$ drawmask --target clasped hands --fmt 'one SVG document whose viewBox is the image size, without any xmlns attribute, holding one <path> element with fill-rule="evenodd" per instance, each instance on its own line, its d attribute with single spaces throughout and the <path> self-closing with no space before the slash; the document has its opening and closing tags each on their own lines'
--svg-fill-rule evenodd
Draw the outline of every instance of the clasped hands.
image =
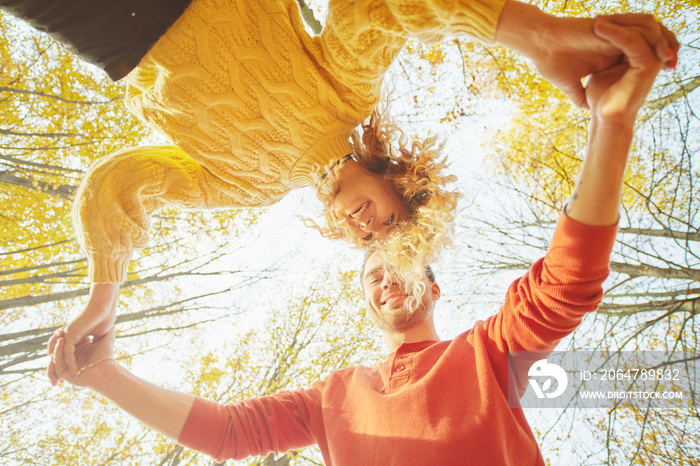
<svg viewBox="0 0 700 466">
<path fill-rule="evenodd" d="M 75 383 L 79 370 L 90 364 L 94 364 L 97 359 L 106 356 L 104 346 L 109 344 L 109 355 L 111 355 L 114 338 L 114 327 L 119 288 L 119 284 L 92 284 L 87 304 L 81 313 L 66 326 L 53 333 L 48 342 L 47 348 L 50 359 L 47 372 L 52 385 L 56 385 L 61 380 L 66 380 Z M 104 339 L 111 334 L 111 338 Z M 96 352 L 99 356 L 95 357 Z"/>
<path fill-rule="evenodd" d="M 603 23 L 619 26 L 642 37 L 667 70 L 677 66 L 679 44 L 674 34 L 651 15 L 630 13 L 606 15 L 588 18 L 555 17 L 542 12 L 534 6 L 509 0 L 504 8 L 496 35 L 497 42 L 522 54 L 532 61 L 541 75 L 561 90 L 579 107 L 588 108 L 586 89 L 582 81 L 589 76 L 612 68 L 627 59 L 619 44 L 612 43 L 596 25 Z"/>
<path fill-rule="evenodd" d="M 102 362 L 114 360 L 114 353 L 115 327 L 111 327 L 107 333 L 101 336 L 89 336 L 77 344 L 72 346 L 72 362 L 77 365 L 78 369 L 74 371 L 70 369 L 67 361 L 65 348 L 67 344 L 64 328 L 59 329 L 52 338 L 55 346 L 51 356 L 50 366 L 53 373 L 52 384 L 54 385 L 65 380 L 76 386 L 94 387 L 100 380 L 99 370 L 96 370 Z"/>
</svg>

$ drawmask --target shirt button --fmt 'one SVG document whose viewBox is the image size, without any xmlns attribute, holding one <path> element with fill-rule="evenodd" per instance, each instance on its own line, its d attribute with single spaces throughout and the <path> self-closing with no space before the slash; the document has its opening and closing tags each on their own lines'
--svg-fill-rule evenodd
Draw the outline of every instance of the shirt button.
<svg viewBox="0 0 700 466">
<path fill-rule="evenodd" d="M 397 367 L 396 368 L 396 372 L 400 372 L 404 370 L 405 370 L 405 366 L 401 365 Z"/>
</svg>

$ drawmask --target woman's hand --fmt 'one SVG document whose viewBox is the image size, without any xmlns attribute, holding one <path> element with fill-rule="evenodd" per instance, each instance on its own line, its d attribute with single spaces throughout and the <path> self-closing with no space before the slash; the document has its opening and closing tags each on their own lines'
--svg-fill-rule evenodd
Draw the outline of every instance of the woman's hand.
<svg viewBox="0 0 700 466">
<path fill-rule="evenodd" d="M 96 338 L 102 337 L 113 327 L 116 317 L 116 309 L 118 297 L 119 284 L 93 284 L 91 289 L 87 304 L 82 312 L 65 327 L 58 330 L 50 337 L 48 344 L 48 353 L 51 358 L 47 371 L 52 385 L 56 385 L 61 378 L 56 368 L 54 355 L 57 349 L 57 342 L 62 339 L 64 343 L 61 348 L 63 355 L 62 359 L 65 363 L 71 376 L 75 376 L 80 366 L 76 361 L 75 353 L 77 345 L 87 341 L 89 336 Z"/>
<path fill-rule="evenodd" d="M 594 28 L 594 32 L 600 37 L 621 50 L 624 54 L 624 60 L 610 69 L 592 74 L 586 84 L 586 100 L 591 112 L 594 124 L 602 125 L 618 125 L 622 124 L 633 125 L 635 118 L 654 82 L 656 76 L 663 66 L 663 62 L 659 59 L 651 45 L 639 31 L 607 22 L 598 22 Z"/>
<path fill-rule="evenodd" d="M 93 388 L 97 386 L 102 378 L 101 374 L 105 361 L 115 360 L 113 351 L 115 336 L 115 327 L 111 327 L 105 334 L 99 337 L 88 337 L 73 347 L 73 362 L 80 368 L 74 373 L 70 370 L 65 355 L 65 347 L 67 343 L 65 336 L 59 336 L 56 340 L 54 351 L 52 355 L 52 361 L 57 377 L 74 385 Z"/>
</svg>

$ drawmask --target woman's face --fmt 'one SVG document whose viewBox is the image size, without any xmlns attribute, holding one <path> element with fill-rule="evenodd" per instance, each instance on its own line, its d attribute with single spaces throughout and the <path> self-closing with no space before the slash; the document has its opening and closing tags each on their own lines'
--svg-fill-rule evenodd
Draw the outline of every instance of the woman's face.
<svg viewBox="0 0 700 466">
<path fill-rule="evenodd" d="M 409 218 L 410 212 L 393 185 L 382 175 L 375 174 L 353 160 L 348 160 L 338 170 L 334 196 L 331 207 L 338 221 L 347 223 L 356 237 L 367 243 L 385 238 L 391 229 L 399 222 Z"/>
</svg>

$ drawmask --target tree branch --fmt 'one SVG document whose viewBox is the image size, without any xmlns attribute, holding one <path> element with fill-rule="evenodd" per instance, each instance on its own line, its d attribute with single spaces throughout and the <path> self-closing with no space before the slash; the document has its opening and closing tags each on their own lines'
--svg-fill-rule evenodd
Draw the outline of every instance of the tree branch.
<svg viewBox="0 0 700 466">
<path fill-rule="evenodd" d="M 641 124 L 647 121 L 657 113 L 670 104 L 679 99 L 685 97 L 698 87 L 700 87 L 700 76 L 696 76 L 689 81 L 688 83 L 680 85 L 676 91 L 666 96 L 647 102 L 643 108 L 643 112 L 638 119 L 638 124 Z"/>
<path fill-rule="evenodd" d="M 610 263 L 611 271 L 626 274 L 632 277 L 645 276 L 650 277 L 670 279 L 679 279 L 700 281 L 700 270 L 687 268 L 662 268 L 649 265 L 638 265 L 615 262 Z"/>
<path fill-rule="evenodd" d="M 687 241 L 700 241 L 700 232 L 690 232 L 676 231 L 668 229 L 658 230 L 660 229 L 651 229 L 627 227 L 625 228 L 620 228 L 618 232 L 625 234 L 643 235 L 644 236 L 661 237 L 677 239 Z"/>
<path fill-rule="evenodd" d="M 620 317 L 633 315 L 646 312 L 657 311 L 663 311 L 671 313 L 687 312 L 692 315 L 696 315 L 700 309 L 700 298 L 678 301 L 674 300 L 668 301 L 651 301 L 639 304 L 613 304 L 603 303 L 599 306 L 598 313 L 606 315 Z"/>
<path fill-rule="evenodd" d="M 104 104 L 108 104 L 117 100 L 119 100 L 123 97 L 118 96 L 105 101 L 78 101 L 66 99 L 62 97 L 37 91 L 28 90 L 15 88 L 4 87 L 0 87 L 0 92 L 6 92 L 24 94 L 36 96 L 44 98 L 53 99 L 61 101 L 65 103 L 72 104 L 83 105 Z"/>
<path fill-rule="evenodd" d="M 0 160 L 5 160 L 12 163 L 16 165 L 25 165 L 29 166 L 43 169 L 61 171 L 74 173 L 81 174 L 85 172 L 83 170 L 67 168 L 58 166 L 32 162 L 4 155 L 0 155 Z"/>
<path fill-rule="evenodd" d="M 11 184 L 42 192 L 47 194 L 67 200 L 71 200 L 75 192 L 76 188 L 73 186 L 61 184 L 53 184 L 42 181 L 18 177 L 6 171 L 0 171 L 0 183 Z"/>
</svg>

